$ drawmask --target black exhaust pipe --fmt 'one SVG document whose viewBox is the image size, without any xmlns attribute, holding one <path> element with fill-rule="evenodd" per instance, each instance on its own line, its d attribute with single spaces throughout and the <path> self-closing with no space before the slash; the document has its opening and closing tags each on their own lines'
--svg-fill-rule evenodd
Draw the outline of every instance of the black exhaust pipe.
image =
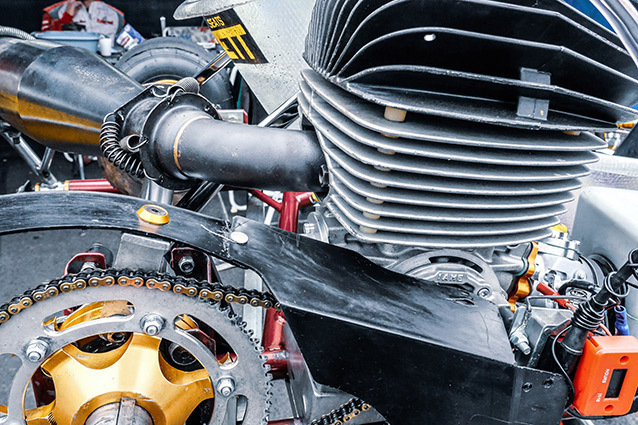
<svg viewBox="0 0 638 425">
<path fill-rule="evenodd" d="M 166 186 L 202 180 L 242 187 L 292 191 L 321 190 L 324 157 L 313 132 L 263 128 L 222 122 L 212 117 L 215 109 L 202 97 L 192 93 L 181 94 L 173 98 L 190 101 L 171 102 L 158 99 L 136 99 L 145 88 L 107 63 L 97 55 L 83 49 L 41 41 L 28 41 L 0 36 L 0 117 L 25 134 L 46 146 L 57 150 L 95 155 L 100 154 L 100 131 L 105 117 L 129 103 L 119 138 L 143 132 L 148 142 L 141 151 L 146 175 Z"/>
<path fill-rule="evenodd" d="M 168 98 L 157 105 L 149 115 L 144 125 L 143 134 L 147 144 L 140 150 L 146 173 L 161 185 L 179 187 L 181 183 L 194 179 L 212 181 L 237 187 L 292 191 L 321 191 L 325 182 L 322 175 L 325 159 L 314 132 L 261 127 L 225 122 L 215 119 L 212 105 L 203 104 L 201 96 L 184 92 L 171 102 Z"/>
<path fill-rule="evenodd" d="M 14 127 L 40 143 L 57 150 L 95 155 L 100 154 L 99 135 L 104 117 L 131 99 L 144 89 L 141 85 L 107 63 L 98 56 L 84 49 L 42 41 L 29 41 L 0 36 L 0 117 Z"/>
</svg>

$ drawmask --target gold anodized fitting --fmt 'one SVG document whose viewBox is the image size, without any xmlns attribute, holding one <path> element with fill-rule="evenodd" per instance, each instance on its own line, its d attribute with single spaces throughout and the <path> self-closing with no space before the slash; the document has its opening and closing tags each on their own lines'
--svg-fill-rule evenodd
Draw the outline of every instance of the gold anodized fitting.
<svg viewBox="0 0 638 425">
<path fill-rule="evenodd" d="M 167 210 L 159 206 L 151 204 L 146 204 L 141 207 L 137 212 L 138 217 L 145 222 L 150 223 L 156 225 L 164 225 L 170 221 L 169 214 Z"/>
</svg>

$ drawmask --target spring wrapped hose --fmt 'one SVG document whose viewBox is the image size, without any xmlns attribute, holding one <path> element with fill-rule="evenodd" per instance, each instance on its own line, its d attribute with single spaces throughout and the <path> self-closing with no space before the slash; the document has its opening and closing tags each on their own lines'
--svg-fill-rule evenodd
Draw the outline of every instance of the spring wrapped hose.
<svg viewBox="0 0 638 425">
<path fill-rule="evenodd" d="M 116 167 L 134 177 L 138 178 L 144 176 L 144 170 L 142 162 L 138 155 L 129 152 L 120 146 L 121 124 L 115 119 L 114 114 L 110 114 L 105 117 L 100 132 L 100 147 L 104 157 Z"/>
<path fill-rule="evenodd" d="M 5 37 L 11 37 L 20 39 L 25 40 L 35 40 L 36 38 L 28 33 L 23 31 L 16 28 L 9 27 L 5 26 L 0 26 L 0 36 Z"/>
</svg>

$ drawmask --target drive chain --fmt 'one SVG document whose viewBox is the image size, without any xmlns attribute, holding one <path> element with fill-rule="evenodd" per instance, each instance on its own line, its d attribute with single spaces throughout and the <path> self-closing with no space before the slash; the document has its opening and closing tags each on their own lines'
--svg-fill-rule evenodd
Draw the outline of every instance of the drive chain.
<svg viewBox="0 0 638 425">
<path fill-rule="evenodd" d="M 152 272 L 107 269 L 109 270 L 95 270 L 73 274 L 69 274 L 29 290 L 0 306 L 0 324 L 7 322 L 14 316 L 31 307 L 34 303 L 38 303 L 65 293 L 100 286 L 125 286 L 144 287 L 165 292 L 170 291 L 180 295 L 219 302 L 224 301 L 230 304 L 248 305 L 260 308 L 280 308 L 273 295 L 269 293 L 215 283 L 211 283 L 194 279 Z"/>
<path fill-rule="evenodd" d="M 311 422 L 310 425 L 342 425 L 351 421 L 357 417 L 372 409 L 371 405 L 358 398 L 353 398 L 330 412 Z M 386 421 L 381 425 L 389 425 Z"/>
<path fill-rule="evenodd" d="M 279 304 L 271 293 L 224 285 L 217 283 L 211 283 L 181 276 L 173 276 L 156 272 L 147 272 L 109 269 L 107 270 L 94 270 L 73 274 L 69 274 L 42 284 L 15 297 L 0 307 L 0 324 L 7 322 L 13 317 L 35 304 L 71 291 L 86 290 L 90 288 L 102 286 L 123 286 L 144 287 L 151 290 L 170 291 L 179 295 L 220 302 L 224 301 L 230 304 L 248 305 L 259 308 L 280 308 Z M 371 409 L 370 405 L 357 398 L 353 398 L 339 407 L 311 422 L 310 425 L 342 425 Z"/>
</svg>

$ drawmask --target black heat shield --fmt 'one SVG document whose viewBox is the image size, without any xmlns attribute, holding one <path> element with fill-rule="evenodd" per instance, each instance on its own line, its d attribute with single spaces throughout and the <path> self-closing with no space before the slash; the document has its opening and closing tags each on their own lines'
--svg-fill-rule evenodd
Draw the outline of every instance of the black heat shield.
<svg viewBox="0 0 638 425">
<path fill-rule="evenodd" d="M 383 269 L 356 253 L 238 217 L 229 228 L 227 223 L 185 210 L 167 206 L 171 220 L 165 226 L 154 226 L 139 220 L 135 213 L 146 201 L 123 196 L 88 193 L 40 193 L 0 196 L 0 234 L 40 229 L 83 227 L 116 229 L 158 237 L 187 244 L 229 262 L 253 269 L 259 273 L 282 305 L 294 335 L 316 381 L 348 392 L 369 402 L 393 424 L 558 424 L 567 399 L 567 387 L 561 375 L 515 366 L 505 330 L 495 305 L 458 288 L 418 280 Z M 229 237 L 231 231 L 243 232 L 249 237 L 245 245 L 233 243 Z"/>
</svg>

